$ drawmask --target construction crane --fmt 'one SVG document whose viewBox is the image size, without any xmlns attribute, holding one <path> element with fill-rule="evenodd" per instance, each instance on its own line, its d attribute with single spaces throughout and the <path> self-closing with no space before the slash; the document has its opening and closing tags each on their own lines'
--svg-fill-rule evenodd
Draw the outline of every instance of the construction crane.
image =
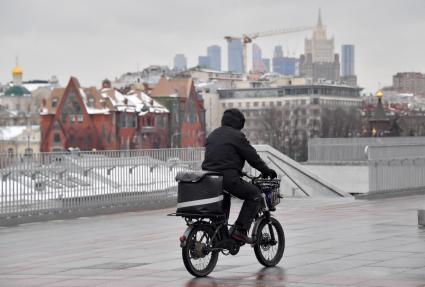
<svg viewBox="0 0 425 287">
<path fill-rule="evenodd" d="M 290 28 L 274 30 L 264 32 L 260 32 L 248 34 L 243 34 L 242 37 L 226 36 L 224 37 L 227 42 L 233 41 L 234 40 L 238 40 L 242 42 L 243 46 L 243 72 L 246 73 L 247 71 L 247 45 L 253 41 L 254 39 L 262 37 L 267 37 L 277 35 L 293 33 L 311 30 L 315 27 L 296 27 L 294 28 Z"/>
</svg>

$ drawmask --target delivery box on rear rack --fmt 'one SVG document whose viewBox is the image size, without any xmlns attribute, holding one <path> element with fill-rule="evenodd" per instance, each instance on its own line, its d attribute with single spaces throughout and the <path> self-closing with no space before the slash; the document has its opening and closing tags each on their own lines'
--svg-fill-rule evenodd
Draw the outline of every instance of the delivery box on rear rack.
<svg viewBox="0 0 425 287">
<path fill-rule="evenodd" d="M 178 181 L 178 185 L 177 208 L 176 215 L 186 216 L 187 215 L 221 215 L 224 213 L 222 203 L 223 199 L 222 190 L 223 178 L 221 173 L 209 171 L 187 171 L 183 172 L 179 172 L 176 176 L 176 181 Z"/>
</svg>

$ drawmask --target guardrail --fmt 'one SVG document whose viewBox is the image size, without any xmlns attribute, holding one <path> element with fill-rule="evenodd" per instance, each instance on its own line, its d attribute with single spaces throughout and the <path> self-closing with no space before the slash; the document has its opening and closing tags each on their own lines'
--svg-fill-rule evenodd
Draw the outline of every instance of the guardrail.
<svg viewBox="0 0 425 287">
<path fill-rule="evenodd" d="M 44 153 L 28 155 L 16 155 L 0 154 L 0 219 L 9 219 L 58 213 L 68 213 L 86 208 L 87 209 L 110 207 L 116 207 L 124 205 L 152 205 L 159 202 L 175 202 L 176 196 L 176 187 L 175 176 L 178 171 L 199 169 L 204 157 L 204 148 L 192 148 L 190 149 L 169 149 L 114 151 Z"/>
<path fill-rule="evenodd" d="M 418 190 L 419 191 L 425 191 L 425 158 L 405 158 L 407 159 L 373 160 L 369 161 L 369 193 L 380 192 L 389 192 L 400 191 L 405 192 Z"/>
<path fill-rule="evenodd" d="M 176 172 L 184 170 L 199 170 L 204 157 L 204 148 L 190 148 L 188 149 L 168 149 L 84 152 L 79 151 L 17 155 L 0 154 L 0 226 L 4 222 L 21 222 L 72 217 L 114 212 L 114 210 L 127 211 L 134 209 L 171 206 L 175 204 L 177 185 L 175 178 Z M 282 175 L 282 193 L 286 196 L 308 196 L 321 194 L 327 196 L 341 196 L 343 192 L 309 172 L 296 162 L 269 146 L 255 146 L 262 157 Z M 250 169 L 249 164 L 245 168 Z"/>
<path fill-rule="evenodd" d="M 405 192 L 412 191 L 421 190 L 425 191 L 425 145 L 412 144 L 410 145 L 386 146 L 369 146 L 364 150 L 368 159 L 369 169 L 369 193 L 380 192 L 386 192 L 401 191 Z"/>
<path fill-rule="evenodd" d="M 366 162 L 367 158 L 366 159 L 364 151 L 367 146 L 390 146 L 413 145 L 425 145 L 425 137 L 378 137 L 374 138 L 313 138 L 308 140 L 308 162 L 320 162 L 324 163 L 328 162 L 332 163 L 339 162 Z M 391 157 L 392 153 L 388 153 L 386 157 Z M 382 152 L 386 152 L 383 148 Z"/>
</svg>

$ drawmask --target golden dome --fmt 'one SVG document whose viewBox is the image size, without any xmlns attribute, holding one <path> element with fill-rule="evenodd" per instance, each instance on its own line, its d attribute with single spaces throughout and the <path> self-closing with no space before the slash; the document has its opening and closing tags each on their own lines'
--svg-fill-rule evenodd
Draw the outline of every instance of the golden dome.
<svg viewBox="0 0 425 287">
<path fill-rule="evenodd" d="M 22 75 L 23 73 L 23 72 L 20 66 L 18 64 L 12 71 L 13 76 L 18 75 Z"/>
<path fill-rule="evenodd" d="M 381 98 L 385 95 L 384 94 L 380 89 L 376 94 L 376 97 Z"/>
</svg>

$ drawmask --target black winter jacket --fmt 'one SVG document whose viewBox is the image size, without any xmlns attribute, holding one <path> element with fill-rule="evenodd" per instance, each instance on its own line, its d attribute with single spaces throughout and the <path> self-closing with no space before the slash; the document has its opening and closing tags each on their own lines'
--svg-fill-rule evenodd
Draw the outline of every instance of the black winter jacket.
<svg viewBox="0 0 425 287">
<path fill-rule="evenodd" d="M 245 162 L 245 160 L 253 167 L 263 173 L 267 173 L 269 169 L 265 163 L 260 157 L 256 151 L 249 142 L 244 134 L 239 130 L 243 128 L 245 120 L 242 113 L 236 109 L 226 110 L 223 116 L 222 122 L 222 126 L 216 129 L 207 137 L 206 146 L 205 158 L 202 164 L 202 169 L 207 170 L 224 172 L 227 170 L 232 170 L 237 171 L 240 175 Z"/>
</svg>

